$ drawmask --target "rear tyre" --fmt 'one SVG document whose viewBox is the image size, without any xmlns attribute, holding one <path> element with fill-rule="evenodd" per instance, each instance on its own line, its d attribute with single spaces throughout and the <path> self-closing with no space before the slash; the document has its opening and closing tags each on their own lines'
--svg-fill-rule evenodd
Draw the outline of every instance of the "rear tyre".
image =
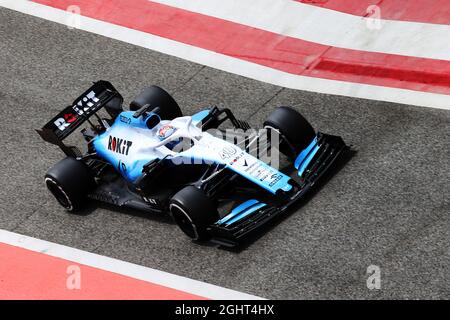
<svg viewBox="0 0 450 320">
<path fill-rule="evenodd" d="M 153 108 L 159 107 L 160 109 L 159 115 L 162 120 L 171 120 L 182 116 L 181 110 L 177 103 L 172 96 L 163 89 L 157 86 L 153 86 L 144 88 L 141 92 L 136 98 L 130 105 L 130 111 L 137 111 L 145 105 L 149 104 Z"/>
<path fill-rule="evenodd" d="M 272 112 L 264 123 L 264 127 L 274 129 L 279 132 L 286 141 L 282 141 L 280 144 L 280 151 L 281 151 L 288 156 L 295 158 L 298 154 L 308 146 L 314 138 L 316 134 L 310 123 L 297 111 L 289 107 L 279 107 Z"/>
<path fill-rule="evenodd" d="M 207 227 L 215 222 L 219 219 L 217 208 L 211 200 L 205 195 L 203 191 L 193 186 L 188 186 L 183 189 L 173 196 L 169 205 L 170 212 L 173 218 L 183 232 L 189 237 L 194 240 L 204 241 L 209 239 L 210 235 L 208 234 Z"/>
<path fill-rule="evenodd" d="M 82 162 L 71 157 L 67 157 L 59 162 L 54 166 L 50 168 L 45 176 L 45 180 L 46 186 L 62 207 L 71 212 L 77 212 L 84 204 L 88 193 L 95 185 L 94 179 L 91 174 L 88 167 Z"/>
</svg>

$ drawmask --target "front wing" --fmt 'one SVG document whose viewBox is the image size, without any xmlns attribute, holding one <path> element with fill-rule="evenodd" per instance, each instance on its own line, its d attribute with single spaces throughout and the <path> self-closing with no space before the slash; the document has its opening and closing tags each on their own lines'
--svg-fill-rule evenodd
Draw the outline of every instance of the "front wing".
<svg viewBox="0 0 450 320">
<path fill-rule="evenodd" d="M 212 225 L 208 229 L 215 242 L 221 245 L 229 247 L 234 247 L 256 231 L 260 229 L 270 221 L 288 211 L 289 208 L 303 198 L 311 189 L 326 173 L 330 173 L 336 167 L 338 161 L 349 148 L 342 139 L 341 137 L 319 133 L 315 139 L 311 143 L 297 158 L 295 162 L 296 172 L 299 177 L 293 184 L 295 187 L 290 196 L 281 199 L 279 203 L 275 204 L 267 204 L 254 199 L 248 200 L 232 210 L 229 214 Z"/>
</svg>

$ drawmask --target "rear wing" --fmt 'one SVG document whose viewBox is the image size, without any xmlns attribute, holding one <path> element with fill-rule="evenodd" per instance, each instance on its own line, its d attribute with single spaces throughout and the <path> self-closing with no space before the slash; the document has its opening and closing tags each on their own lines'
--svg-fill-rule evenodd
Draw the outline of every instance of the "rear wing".
<svg viewBox="0 0 450 320">
<path fill-rule="evenodd" d="M 62 141 L 71 134 L 86 121 L 104 107 L 107 112 L 114 118 L 122 109 L 123 98 L 110 82 L 102 81 L 94 82 L 94 85 L 85 92 L 70 105 L 53 118 L 41 129 L 36 130 L 39 135 L 46 141 L 59 146 L 66 155 L 71 156 L 77 156 L 76 152 L 73 147 L 68 147 Z"/>
</svg>

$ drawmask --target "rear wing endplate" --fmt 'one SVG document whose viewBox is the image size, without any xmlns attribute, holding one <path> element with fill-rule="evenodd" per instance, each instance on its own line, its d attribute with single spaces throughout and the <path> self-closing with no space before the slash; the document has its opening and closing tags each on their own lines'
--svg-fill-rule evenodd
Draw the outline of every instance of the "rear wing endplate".
<svg viewBox="0 0 450 320">
<path fill-rule="evenodd" d="M 58 146 L 69 156 L 74 156 L 74 152 L 72 147 L 68 147 L 64 145 L 63 140 L 71 134 L 94 114 L 104 107 L 111 116 L 115 116 L 117 112 L 121 107 L 123 102 L 123 98 L 110 82 L 102 81 L 94 82 L 94 85 L 85 92 L 70 105 L 53 118 L 41 129 L 36 130 L 39 135 L 46 141 Z"/>
</svg>

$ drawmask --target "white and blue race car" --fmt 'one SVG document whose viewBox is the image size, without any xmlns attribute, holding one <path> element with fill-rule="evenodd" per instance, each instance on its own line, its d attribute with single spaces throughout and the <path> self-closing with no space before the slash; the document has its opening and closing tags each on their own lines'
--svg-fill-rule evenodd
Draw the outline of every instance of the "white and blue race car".
<svg viewBox="0 0 450 320">
<path fill-rule="evenodd" d="M 297 111 L 288 107 L 279 107 L 264 121 L 264 129 L 257 131 L 251 129 L 248 123 L 236 119 L 229 109 L 209 108 L 190 116 L 184 116 L 175 100 L 164 90 L 156 86 L 145 88 L 131 104 L 129 112 L 123 110 L 123 98 L 108 81 L 99 81 L 49 122 L 38 132 L 43 139 L 60 147 L 67 157 L 49 169 L 45 177 L 46 186 L 62 206 L 69 211 L 76 212 L 82 208 L 89 198 L 115 205 L 150 212 L 168 212 L 186 235 L 195 240 L 211 240 L 226 246 L 235 246 L 273 219 L 283 213 L 306 194 L 329 169 L 336 166 L 337 162 L 348 148 L 340 137 L 315 132 L 311 125 Z M 280 170 L 258 157 L 262 149 L 272 154 L 279 150 L 291 163 L 290 168 Z M 87 146 L 83 152 L 77 147 L 67 145 L 64 140 L 79 127 Z M 227 136 L 230 132 L 235 136 L 231 139 Z"/>
</svg>

